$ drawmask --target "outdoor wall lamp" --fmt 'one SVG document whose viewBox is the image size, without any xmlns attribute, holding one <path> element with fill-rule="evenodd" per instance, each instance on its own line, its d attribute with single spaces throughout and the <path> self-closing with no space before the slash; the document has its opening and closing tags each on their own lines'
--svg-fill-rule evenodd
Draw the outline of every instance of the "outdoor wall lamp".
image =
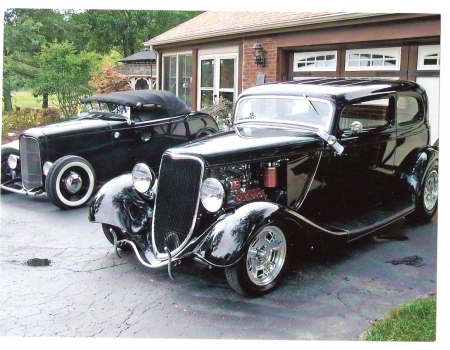
<svg viewBox="0 0 450 350">
<path fill-rule="evenodd" d="M 254 60 L 257 66 L 260 67 L 265 67 L 265 58 L 263 55 L 263 48 L 256 40 L 256 42 L 252 47 L 254 54 Z"/>
</svg>

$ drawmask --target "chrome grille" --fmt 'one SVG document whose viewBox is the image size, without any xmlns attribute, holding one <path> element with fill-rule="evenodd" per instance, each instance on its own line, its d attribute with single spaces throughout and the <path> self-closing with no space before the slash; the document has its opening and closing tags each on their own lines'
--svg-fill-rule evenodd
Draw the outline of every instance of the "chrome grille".
<svg viewBox="0 0 450 350">
<path fill-rule="evenodd" d="M 42 171 L 39 144 L 37 140 L 33 138 L 21 136 L 19 140 L 22 183 L 23 187 L 27 190 L 30 190 L 43 185 L 42 178 Z"/>
<path fill-rule="evenodd" d="M 192 234 L 196 220 L 197 213 L 199 202 L 199 193 L 201 181 L 203 174 L 203 163 L 200 159 L 193 157 L 175 157 L 165 154 L 162 158 L 160 170 L 157 194 L 153 219 L 153 245 L 157 257 L 166 256 L 164 248 L 167 247 L 172 254 L 176 254 L 184 245 Z"/>
</svg>

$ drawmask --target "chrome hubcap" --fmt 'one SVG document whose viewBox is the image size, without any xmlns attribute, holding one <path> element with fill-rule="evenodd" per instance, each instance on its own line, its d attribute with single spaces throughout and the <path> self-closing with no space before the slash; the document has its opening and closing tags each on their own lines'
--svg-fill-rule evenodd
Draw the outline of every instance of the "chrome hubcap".
<svg viewBox="0 0 450 350">
<path fill-rule="evenodd" d="M 278 227 L 272 226 L 268 226 L 260 232 L 251 244 L 247 254 L 247 272 L 250 279 L 255 285 L 266 285 L 272 282 L 280 272 L 284 264 L 286 256 L 286 240 L 284 234 Z"/>
<path fill-rule="evenodd" d="M 71 171 L 65 179 L 63 179 L 63 182 L 66 189 L 69 193 L 77 193 L 82 187 L 83 182 L 82 179 L 78 173 Z"/>
<path fill-rule="evenodd" d="M 433 170 L 428 176 L 424 187 L 424 205 L 427 210 L 432 210 L 436 204 L 438 197 L 438 175 L 437 171 Z"/>
</svg>

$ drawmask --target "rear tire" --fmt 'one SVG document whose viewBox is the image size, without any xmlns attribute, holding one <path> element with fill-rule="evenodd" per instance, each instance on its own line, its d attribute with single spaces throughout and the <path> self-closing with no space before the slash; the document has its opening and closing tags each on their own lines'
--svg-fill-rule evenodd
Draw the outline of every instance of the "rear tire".
<svg viewBox="0 0 450 350">
<path fill-rule="evenodd" d="M 438 164 L 436 163 L 430 167 L 426 174 L 424 182 L 421 189 L 419 198 L 417 206 L 414 212 L 408 215 L 407 218 L 412 221 L 422 223 L 432 220 L 431 219 L 435 214 L 437 210 L 438 202 Z"/>
<path fill-rule="evenodd" d="M 278 224 L 272 224 L 262 228 L 248 246 L 244 255 L 237 263 L 232 266 L 225 269 L 226 277 L 231 287 L 237 292 L 243 295 L 253 297 L 262 295 L 271 291 L 276 287 L 283 277 L 287 269 L 288 264 L 293 252 L 293 248 L 291 238 L 284 227 Z"/>
<path fill-rule="evenodd" d="M 62 209 L 72 209 L 84 206 L 89 200 L 93 194 L 95 182 L 95 172 L 91 164 L 86 160 L 80 157 L 70 155 L 58 159 L 51 167 L 45 181 L 45 189 L 48 197 L 54 205 Z"/>
</svg>

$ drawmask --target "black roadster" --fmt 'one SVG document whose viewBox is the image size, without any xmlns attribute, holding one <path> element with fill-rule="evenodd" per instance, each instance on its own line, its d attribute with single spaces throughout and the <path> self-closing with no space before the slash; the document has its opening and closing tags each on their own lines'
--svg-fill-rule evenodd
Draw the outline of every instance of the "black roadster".
<svg viewBox="0 0 450 350">
<path fill-rule="evenodd" d="M 171 276 L 171 267 L 181 259 L 192 258 L 211 266 L 224 268 L 228 283 L 238 292 L 252 296 L 263 294 L 277 286 L 286 271 L 290 259 L 305 247 L 311 248 L 326 243 L 350 242 L 404 217 L 418 221 L 427 221 L 436 213 L 438 202 L 438 150 L 430 146 L 427 96 L 423 88 L 413 82 L 357 79 L 313 79 L 261 85 L 250 88 L 239 96 L 231 129 L 169 149 L 163 154 L 157 180 L 149 165 L 138 163 L 132 172 L 112 180 L 99 190 L 90 207 L 89 221 L 100 223 L 107 238 L 116 248 L 133 249 L 141 263 L 151 268 L 166 266 Z"/>
<path fill-rule="evenodd" d="M 218 131 L 218 126 L 214 119 L 207 114 L 191 112 L 190 108 L 171 92 L 158 90 L 132 90 L 98 95 L 81 100 L 78 116 L 66 121 L 50 125 L 29 129 L 21 134 L 18 142 L 3 146 L 1 152 L 1 191 L 23 193 L 31 195 L 47 194 L 48 198 L 59 208 L 66 209 L 81 207 L 91 198 L 96 186 L 101 184 L 126 171 L 130 171 L 137 162 L 145 162 L 157 172 L 162 153 L 167 149 L 185 142 Z"/>
</svg>

